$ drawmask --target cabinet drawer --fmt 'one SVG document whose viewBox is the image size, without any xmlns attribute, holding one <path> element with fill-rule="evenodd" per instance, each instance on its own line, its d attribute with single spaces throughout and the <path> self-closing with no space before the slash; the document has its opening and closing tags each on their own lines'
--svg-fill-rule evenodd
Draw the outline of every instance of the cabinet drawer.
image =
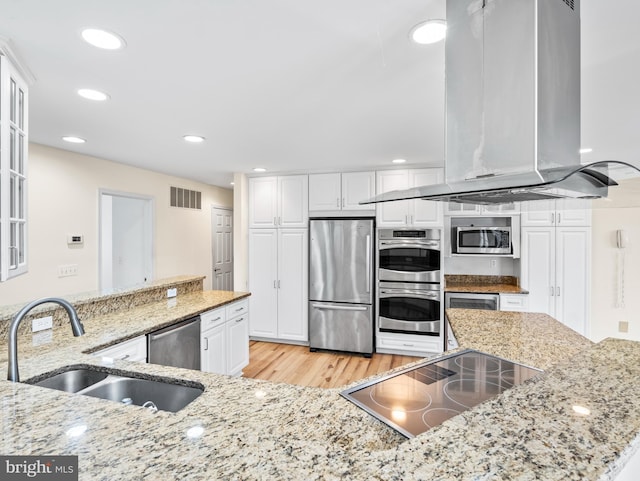
<svg viewBox="0 0 640 481">
<path fill-rule="evenodd" d="M 413 339 L 407 336 L 406 338 L 400 338 L 392 339 L 394 338 L 382 337 L 379 333 L 377 341 L 377 347 L 380 349 L 386 349 L 398 351 L 423 352 L 442 352 L 441 340 L 438 337 L 433 340 Z"/>
<path fill-rule="evenodd" d="M 226 307 L 226 316 L 229 320 L 234 318 L 240 315 L 247 313 L 249 309 L 249 303 L 248 299 L 246 299 L 241 301 L 235 302 L 227 306 Z"/>
<path fill-rule="evenodd" d="M 200 314 L 201 324 L 201 332 L 209 329 L 214 328 L 225 323 L 227 318 L 226 311 L 224 307 L 205 312 Z"/>
<path fill-rule="evenodd" d="M 92 355 L 99 357 L 107 357 L 116 360 L 139 361 L 146 362 L 147 354 L 147 347 L 146 336 L 141 336 L 136 338 L 126 341 L 105 349 L 96 352 Z"/>
<path fill-rule="evenodd" d="M 520 294 L 516 295 L 508 295 L 500 294 L 500 311 L 520 311 L 524 312 L 528 311 L 528 296 Z"/>
</svg>

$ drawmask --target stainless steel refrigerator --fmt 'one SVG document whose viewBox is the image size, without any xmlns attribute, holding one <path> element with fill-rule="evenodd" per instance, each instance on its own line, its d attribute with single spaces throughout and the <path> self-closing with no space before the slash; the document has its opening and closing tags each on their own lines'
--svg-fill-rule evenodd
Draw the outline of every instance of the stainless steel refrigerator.
<svg viewBox="0 0 640 481">
<path fill-rule="evenodd" d="M 362 353 L 369 357 L 374 352 L 374 317 L 373 313 L 374 271 L 374 219 L 350 219 L 310 219 L 309 314 L 309 335 L 311 351 L 322 349 Z"/>
</svg>

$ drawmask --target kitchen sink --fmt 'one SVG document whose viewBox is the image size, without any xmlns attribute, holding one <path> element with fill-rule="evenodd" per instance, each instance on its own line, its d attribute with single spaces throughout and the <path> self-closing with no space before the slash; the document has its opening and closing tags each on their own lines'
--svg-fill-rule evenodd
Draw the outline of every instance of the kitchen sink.
<svg viewBox="0 0 640 481">
<path fill-rule="evenodd" d="M 177 412 L 193 401 L 204 391 L 204 387 L 199 383 L 168 378 L 162 378 L 144 379 L 132 373 L 99 369 L 86 366 L 66 366 L 63 370 L 41 375 L 25 382 L 29 384 L 119 402 L 125 404 L 132 404 L 146 407 L 154 411 L 159 410 Z"/>
</svg>

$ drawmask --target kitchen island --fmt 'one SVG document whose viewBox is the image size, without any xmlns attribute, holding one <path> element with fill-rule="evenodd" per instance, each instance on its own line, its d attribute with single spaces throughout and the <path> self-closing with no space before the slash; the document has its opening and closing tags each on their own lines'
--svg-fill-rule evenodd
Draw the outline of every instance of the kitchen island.
<svg viewBox="0 0 640 481">
<path fill-rule="evenodd" d="M 157 479 L 309 479 L 452 480 L 508 479 L 585 480 L 610 479 L 636 448 L 640 424 L 640 343 L 610 339 L 593 346 L 587 341 L 573 353 L 554 349 L 544 355 L 552 366 L 544 374 L 409 441 L 339 396 L 339 390 L 302 387 L 132 362 L 103 360 L 87 354 L 107 344 L 152 330 L 175 316 L 188 316 L 202 309 L 210 309 L 218 292 L 185 293 L 172 308 L 164 301 L 85 320 L 86 336 L 74 338 L 68 325 L 55 329 L 51 342 L 34 347 L 29 336 L 20 336 L 20 369 L 22 380 L 70 364 L 106 366 L 147 375 L 193 380 L 205 386 L 204 394 L 177 413 L 160 412 L 23 384 L 1 381 L 2 454 L 79 455 L 80 480 Z M 543 352 L 551 331 L 536 340 L 537 332 L 524 329 L 520 333 Z M 571 407 L 577 403 L 592 410 L 589 416 L 576 414 Z M 453 320 L 452 325 L 464 347 L 464 326 Z M 6 346 L 0 350 L 0 369 L 6 370 Z M 480 341 L 471 347 L 483 349 Z"/>
</svg>

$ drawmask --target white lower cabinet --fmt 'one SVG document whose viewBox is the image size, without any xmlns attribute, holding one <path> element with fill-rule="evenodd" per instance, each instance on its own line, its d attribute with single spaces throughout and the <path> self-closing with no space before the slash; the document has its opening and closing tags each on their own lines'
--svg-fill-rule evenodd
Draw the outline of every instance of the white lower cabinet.
<svg viewBox="0 0 640 481">
<path fill-rule="evenodd" d="M 590 286 L 591 272 L 591 227 L 525 227 L 522 232 L 521 286 L 529 291 L 528 300 L 528 311 L 546 313 L 583 335 L 588 335 Z"/>
<path fill-rule="evenodd" d="M 249 317 L 249 300 L 242 300 L 214 310 L 201 314 L 201 371 L 240 376 L 244 367 L 249 364 L 249 337 L 248 333 Z"/>
<path fill-rule="evenodd" d="M 120 343 L 93 353 L 94 356 L 110 358 L 116 360 L 121 360 L 142 362 L 147 363 L 147 339 L 144 335 Z"/>
<path fill-rule="evenodd" d="M 249 235 L 249 289 L 251 293 L 251 315 L 249 335 L 256 338 L 308 343 L 308 229 L 251 229 Z"/>
<path fill-rule="evenodd" d="M 506 311 L 527 312 L 529 311 L 528 302 L 528 296 L 525 294 L 504 294 L 500 293 L 500 311 Z"/>
</svg>

